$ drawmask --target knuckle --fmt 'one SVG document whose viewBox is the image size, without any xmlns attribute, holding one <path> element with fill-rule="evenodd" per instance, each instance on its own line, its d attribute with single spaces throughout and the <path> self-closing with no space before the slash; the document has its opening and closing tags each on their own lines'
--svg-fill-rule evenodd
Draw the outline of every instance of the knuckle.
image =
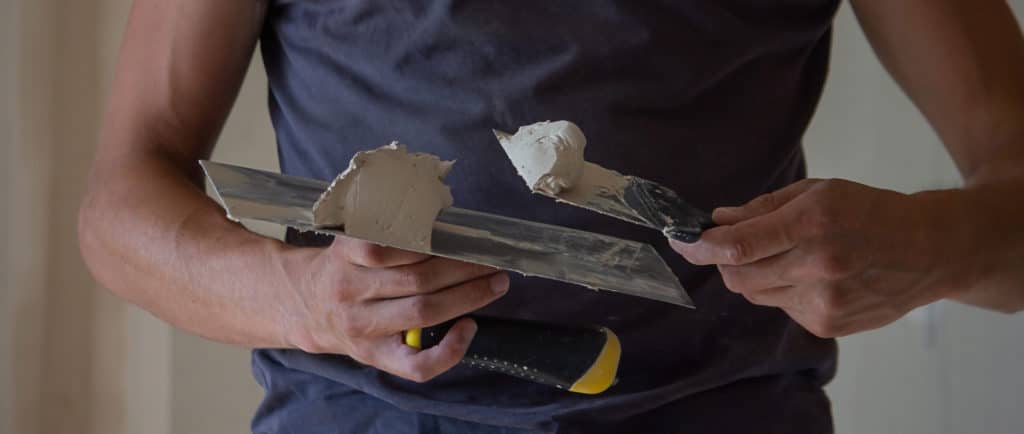
<svg viewBox="0 0 1024 434">
<path fill-rule="evenodd" d="M 351 302 L 359 299 L 361 290 L 357 289 L 358 287 L 346 278 L 339 278 L 337 283 L 333 291 L 333 301 L 343 304 Z"/>
<path fill-rule="evenodd" d="M 844 306 L 844 300 L 840 291 L 834 288 L 825 288 L 816 292 L 815 299 L 817 310 L 820 316 L 830 319 L 834 319 L 838 317 Z"/>
<path fill-rule="evenodd" d="M 407 317 L 416 324 L 421 326 L 426 325 L 431 321 L 431 304 L 429 298 L 425 296 L 413 296 L 415 297 L 410 297 L 407 312 Z"/>
<path fill-rule="evenodd" d="M 355 337 L 363 336 L 367 334 L 367 325 L 365 322 L 347 315 L 348 316 L 343 316 L 339 323 L 339 329 L 344 336 Z"/>
<path fill-rule="evenodd" d="M 825 196 L 832 198 L 840 197 L 844 195 L 849 186 L 849 182 L 839 179 L 825 179 L 819 182 L 816 186 Z"/>
<path fill-rule="evenodd" d="M 478 278 L 468 283 L 470 292 L 476 300 L 488 300 L 496 298 L 502 295 L 491 290 L 488 276 L 483 278 Z"/>
<path fill-rule="evenodd" d="M 387 256 L 387 248 L 372 243 L 364 242 L 354 242 L 349 245 L 349 256 L 352 261 L 370 268 L 379 267 L 385 263 Z"/>
<path fill-rule="evenodd" d="M 836 249 L 826 247 L 816 254 L 813 260 L 815 266 L 823 276 L 828 279 L 834 279 L 844 277 L 851 272 L 851 263 L 843 253 Z"/>
<path fill-rule="evenodd" d="M 776 208 L 778 200 L 778 195 L 774 192 L 769 192 L 759 196 L 752 201 L 753 207 L 758 210 L 765 211 L 770 210 Z"/>
<path fill-rule="evenodd" d="M 839 336 L 841 333 L 838 323 L 827 317 L 817 317 L 807 328 L 809 332 L 818 337 L 823 338 L 833 338 Z"/>
<path fill-rule="evenodd" d="M 750 248 L 747 242 L 743 240 L 735 240 L 727 245 L 724 250 L 724 255 L 728 264 L 733 265 L 739 265 L 745 262 L 749 254 Z"/>
<path fill-rule="evenodd" d="M 336 237 L 334 240 L 326 250 L 327 257 L 332 263 L 343 262 L 349 262 L 350 252 L 349 243 L 345 237 Z"/>
<path fill-rule="evenodd" d="M 828 180 L 830 181 L 822 181 L 817 187 L 817 193 L 809 210 L 806 214 L 804 223 L 813 234 L 822 235 L 834 232 L 842 222 L 844 201 L 845 201 L 844 195 L 838 191 L 841 187 L 835 187 L 836 183 L 840 181 Z"/>
<path fill-rule="evenodd" d="M 417 267 L 402 274 L 400 279 L 401 285 L 406 288 L 419 292 L 424 292 L 430 290 L 430 283 L 432 280 L 433 271 L 427 267 Z"/>
<path fill-rule="evenodd" d="M 808 213 L 805 219 L 804 225 L 811 235 L 818 238 L 822 238 L 834 231 L 838 223 L 838 217 L 833 207 L 826 201 L 818 201 L 811 209 Z"/>
<path fill-rule="evenodd" d="M 332 291 L 331 301 L 338 303 L 346 303 L 352 300 L 352 293 L 347 287 L 343 286 L 339 286 Z"/>
</svg>

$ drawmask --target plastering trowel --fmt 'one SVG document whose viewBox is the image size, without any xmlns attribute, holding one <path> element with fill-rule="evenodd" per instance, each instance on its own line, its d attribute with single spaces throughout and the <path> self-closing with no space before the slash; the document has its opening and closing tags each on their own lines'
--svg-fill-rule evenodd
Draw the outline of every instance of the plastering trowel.
<svg viewBox="0 0 1024 434">
<path fill-rule="evenodd" d="M 655 182 L 633 176 L 624 175 L 596 164 L 584 161 L 583 154 L 586 140 L 579 128 L 567 121 L 539 123 L 522 127 L 514 134 L 494 130 L 494 134 L 531 191 L 570 204 L 661 231 L 668 237 L 685 242 L 696 242 L 703 231 L 715 226 L 709 214 L 685 202 L 671 189 Z"/>
<path fill-rule="evenodd" d="M 643 243 L 567 228 L 452 207 L 440 211 L 433 226 L 430 245 L 423 248 L 401 247 L 423 253 L 491 266 L 524 274 L 569 282 L 597 289 L 603 289 L 689 307 L 694 305 L 676 277 L 653 247 Z M 479 330 L 463 363 L 582 393 L 600 393 L 613 383 L 619 356 L 619 341 L 610 330 L 600 327 L 558 325 L 474 316 Z M 325 182 L 202 160 L 202 166 L 213 187 L 215 194 L 233 220 L 257 220 L 289 226 L 299 230 L 349 236 L 342 227 L 330 228 L 314 225 L 313 207 L 331 184 Z M 439 341 L 446 328 L 442 326 L 406 332 L 406 344 L 424 349 Z M 388 245 L 386 241 L 362 238 L 367 241 Z"/>
</svg>

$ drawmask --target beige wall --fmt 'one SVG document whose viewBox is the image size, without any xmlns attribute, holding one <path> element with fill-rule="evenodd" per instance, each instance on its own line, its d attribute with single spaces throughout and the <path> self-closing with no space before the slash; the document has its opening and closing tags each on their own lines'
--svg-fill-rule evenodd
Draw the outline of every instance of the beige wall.
<svg viewBox="0 0 1024 434">
<path fill-rule="evenodd" d="M 0 433 L 218 433 L 247 432 L 248 419 L 260 395 L 249 373 L 248 352 L 176 332 L 139 309 L 125 305 L 95 287 L 78 258 L 74 234 L 74 213 L 78 201 L 129 0 L 10 0 L 0 23 L 0 113 L 1 164 L 8 166 L 0 176 L 0 203 L 17 204 L 0 213 L 0 270 L 5 288 L 0 294 Z M 1024 422 L 1020 406 L 1024 381 L 1017 365 L 1024 357 L 1024 316 L 1001 316 L 946 302 L 919 311 L 884 329 L 841 340 L 840 374 L 830 388 L 840 433 L 895 432 L 908 433 L 1021 432 Z M 849 178 L 877 186 L 907 191 L 958 185 L 960 180 L 933 133 L 878 65 L 845 7 L 837 23 L 833 71 L 820 111 L 806 140 L 812 176 Z M 277 169 L 273 135 L 266 114 L 266 81 L 256 59 L 214 158 L 255 167 Z M 274 228 L 258 228 L 275 235 Z"/>
<path fill-rule="evenodd" d="M 45 34 L 33 39 L 26 21 L 53 14 L 43 3 L 29 5 L 16 2 L 9 18 L 18 34 L 9 43 L 9 55 L 13 57 L 10 85 L 5 99 L 16 104 L 17 111 L 12 119 L 7 150 L 10 157 L 9 170 L 5 174 L 8 181 L 11 207 L 7 208 L 7 243 L 0 247 L 7 250 L 9 273 L 5 275 L 5 309 L 10 313 L 2 318 L 4 331 L 9 334 L 9 346 L 4 348 L 8 382 L 3 389 L 11 399 L 10 418 L 6 422 L 14 432 L 37 432 L 41 425 L 34 410 L 44 394 L 39 386 L 42 369 L 39 365 L 43 360 L 40 342 L 44 339 L 43 306 L 41 293 L 44 283 L 45 244 L 48 238 L 40 218 L 48 206 L 47 199 L 29 200 L 47 194 L 49 181 L 45 178 L 48 173 L 49 134 L 39 125 L 49 118 L 48 107 L 40 101 L 48 98 L 47 73 L 50 53 L 40 54 L 34 49 L 51 46 L 53 38 Z M 27 242 L 25 249 L 16 247 Z"/>
<path fill-rule="evenodd" d="M 0 201 L 17 204 L 0 212 L 0 253 L 4 290 L 0 295 L 0 433 L 96 433 L 247 432 L 247 419 L 258 397 L 258 389 L 249 377 L 246 351 L 209 343 L 174 331 L 143 311 L 123 303 L 95 287 L 77 253 L 75 217 L 102 110 L 130 0 L 63 2 L 56 0 L 12 0 L 4 7 L 0 79 L 0 132 L 4 165 Z M 264 151 L 255 153 L 256 159 L 273 161 L 272 140 L 258 83 L 247 84 L 242 113 L 255 113 L 254 127 L 247 126 L 246 116 L 232 116 L 232 127 L 225 132 L 224 142 L 239 150 L 242 143 L 262 144 Z M 248 164 L 245 151 L 227 156 Z"/>
<path fill-rule="evenodd" d="M 67 433 L 168 432 L 170 385 L 170 335 L 168 327 L 96 289 L 79 257 L 76 242 L 76 213 L 88 164 L 91 159 L 101 108 L 126 2 L 101 1 L 65 2 L 54 0 L 12 0 L 4 6 L 5 19 L 16 23 L 4 29 L 18 33 L 6 41 L 4 63 L 15 68 L 4 89 L 4 101 L 16 105 L 5 134 L 12 139 L 6 143 L 10 202 L 18 206 L 5 207 L 3 232 L 8 239 L 3 245 L 9 271 L 5 274 L 4 313 L 0 326 L 5 335 L 0 393 L 13 405 L 3 413 L 5 433 Z"/>
<path fill-rule="evenodd" d="M 20 30 L 16 18 L 21 12 L 9 9 L 7 14 L 0 16 L 0 204 L 8 208 L 12 202 L 11 175 L 12 165 L 12 143 L 14 139 L 14 130 L 16 105 L 13 97 L 17 89 L 16 76 L 16 63 L 6 60 L 16 58 Z M 11 386 L 13 382 L 13 348 L 14 335 L 9 318 L 14 317 L 13 294 L 11 290 L 9 254 L 10 235 L 10 212 L 0 211 L 0 433 L 13 432 L 12 417 L 13 413 L 14 395 Z"/>
</svg>

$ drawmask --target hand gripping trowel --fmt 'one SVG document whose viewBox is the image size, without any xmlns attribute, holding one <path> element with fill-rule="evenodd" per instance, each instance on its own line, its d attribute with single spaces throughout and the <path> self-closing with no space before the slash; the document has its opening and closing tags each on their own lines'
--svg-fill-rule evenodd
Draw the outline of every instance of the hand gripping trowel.
<svg viewBox="0 0 1024 434">
<path fill-rule="evenodd" d="M 595 289 L 603 289 L 689 307 L 693 304 L 676 277 L 651 245 L 588 232 L 452 207 L 442 209 L 434 224 L 429 246 L 410 250 L 494 267 L 529 275 L 569 282 Z M 608 328 L 546 323 L 474 316 L 479 329 L 462 363 L 581 393 L 603 393 L 614 381 L 621 349 L 618 339 Z M 298 230 L 349 236 L 343 227 L 321 227 L 314 224 L 313 207 L 330 184 L 325 182 L 208 161 L 200 161 L 217 197 L 232 220 L 255 220 L 285 225 Z M 405 344 L 419 348 L 427 348 L 439 343 L 450 323 L 405 332 Z M 386 245 L 381 240 L 364 240 Z"/>
</svg>

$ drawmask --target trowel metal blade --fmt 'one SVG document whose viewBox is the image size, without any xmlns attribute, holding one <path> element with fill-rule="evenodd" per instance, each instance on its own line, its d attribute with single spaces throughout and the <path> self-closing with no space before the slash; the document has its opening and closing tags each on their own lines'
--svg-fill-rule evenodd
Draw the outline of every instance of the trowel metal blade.
<svg viewBox="0 0 1024 434">
<path fill-rule="evenodd" d="M 596 164 L 584 162 L 583 173 L 578 184 L 555 195 L 537 190 L 533 192 L 553 198 L 559 201 L 594 211 L 636 224 L 658 230 L 673 238 L 688 242 L 696 241 L 704 230 L 714 226 L 711 215 L 682 200 L 673 190 L 655 182 L 633 176 L 624 175 Z M 511 138 L 512 134 L 496 130 L 492 130 L 499 141 L 504 142 Z"/>
<path fill-rule="evenodd" d="M 647 244 L 568 228 L 451 207 L 442 211 L 434 225 L 431 247 L 423 253 L 491 266 L 524 274 L 573 283 L 596 289 L 603 289 L 689 307 L 695 306 L 676 277 L 653 247 Z M 200 161 L 202 166 L 213 187 L 215 194 L 233 220 L 256 220 L 286 225 L 297 229 L 344 235 L 343 230 L 313 227 L 312 206 L 328 186 L 326 182 L 208 161 Z"/>
</svg>

